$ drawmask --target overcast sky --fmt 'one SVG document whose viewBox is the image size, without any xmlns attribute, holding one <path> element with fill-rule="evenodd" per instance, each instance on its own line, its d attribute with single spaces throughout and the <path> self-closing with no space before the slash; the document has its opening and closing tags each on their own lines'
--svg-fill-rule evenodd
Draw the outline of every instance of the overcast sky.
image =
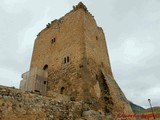
<svg viewBox="0 0 160 120">
<path fill-rule="evenodd" d="M 144 107 L 149 107 L 148 98 L 150 98 L 152 102 L 153 106 L 160 106 L 160 37 L 160 0 L 92 0 L 81 0 L 86 5 L 88 9 L 94 16 L 99 26 L 102 27 L 105 33 L 113 73 L 116 80 L 128 99 L 133 102 Z M 0 69 L 0 85 L 19 87 L 19 83 L 21 79 L 21 74 L 29 70 L 30 63 L 32 52 L 33 44 L 37 34 L 49 23 L 53 20 L 61 17 L 72 9 L 72 6 L 78 4 L 79 0 L 0 0 Z"/>
</svg>

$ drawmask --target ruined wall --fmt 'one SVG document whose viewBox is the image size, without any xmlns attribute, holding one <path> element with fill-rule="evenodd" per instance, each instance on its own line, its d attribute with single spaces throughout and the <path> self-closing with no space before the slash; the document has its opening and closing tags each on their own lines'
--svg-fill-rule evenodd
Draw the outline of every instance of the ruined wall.
<svg viewBox="0 0 160 120">
<path fill-rule="evenodd" d="M 63 65 L 63 59 L 65 56 L 69 56 L 71 60 L 72 61 L 70 62 L 76 66 L 78 65 L 76 63 L 81 59 L 82 55 L 81 55 L 83 51 L 81 49 L 82 32 L 81 30 L 82 26 L 81 17 L 81 10 L 76 12 L 71 12 L 71 13 L 57 20 L 52 21 L 50 25 L 49 23 L 46 28 L 39 33 L 35 41 L 33 53 L 31 63 L 30 69 L 31 68 L 37 67 L 43 69 L 43 68 L 47 63 L 48 67 L 48 72 L 50 73 L 54 71 L 62 69 Z"/>
<path fill-rule="evenodd" d="M 94 66 L 96 67 L 98 66 L 103 67 L 110 76 L 112 76 L 111 66 L 110 64 L 108 52 L 107 48 L 106 41 L 102 28 L 98 27 L 95 20 L 93 16 L 87 12 L 85 12 L 85 15 L 83 19 L 84 21 L 83 20 L 83 25 L 85 32 L 84 31 L 85 45 L 85 50 L 86 54 L 85 58 L 86 57 L 88 61 L 88 63 L 92 63 L 94 62 Z M 89 65 L 91 64 L 87 64 Z"/>
<path fill-rule="evenodd" d="M 83 119 L 92 120 L 111 120 L 116 119 L 116 114 L 123 113 L 132 114 L 132 110 L 128 102 L 123 93 L 117 84 L 113 77 L 109 60 L 105 38 L 103 31 L 96 23 L 93 16 L 89 13 L 86 7 L 81 3 L 63 17 L 58 20 L 55 20 L 48 24 L 47 24 L 46 28 L 39 33 L 35 41 L 31 63 L 30 70 L 33 68 L 42 69 L 48 72 L 47 91 L 47 96 L 42 96 L 27 92 L 23 92 L 19 90 L 4 87 L 0 87 L 0 120 L 70 120 L 85 120 Z"/>
<path fill-rule="evenodd" d="M 94 18 L 90 13 L 85 11 L 84 13 L 83 11 L 83 19 L 84 39 L 84 43 L 85 55 L 83 61 L 84 69 L 83 67 L 84 74 L 83 78 L 85 83 L 83 89 L 84 87 L 85 99 L 87 100 L 91 103 L 90 107 L 94 109 L 96 109 L 96 105 L 100 106 L 99 107 L 98 111 L 100 111 L 106 113 L 114 113 L 122 111 L 125 113 L 132 113 L 132 110 L 125 96 L 114 79 L 111 68 L 106 42 L 104 34 L 102 28 L 98 27 Z"/>
<path fill-rule="evenodd" d="M 47 28 L 46 28 L 40 32 L 36 39 L 32 57 L 31 65 L 30 69 L 31 68 L 37 67 L 41 69 L 46 65 L 48 65 L 48 70 L 47 68 L 48 74 L 48 91 L 51 91 L 75 96 L 76 95 L 81 97 L 83 95 L 78 95 L 78 93 L 81 93 L 82 87 L 81 83 L 82 83 L 81 79 L 78 74 L 78 72 L 79 66 L 82 61 L 84 52 L 83 47 L 83 40 L 82 21 L 82 15 L 81 15 L 83 10 L 79 9 L 81 10 L 71 12 L 58 20 L 53 21 L 52 23 L 47 25 Z M 65 57 L 69 57 L 69 62 L 65 64 L 64 63 L 64 59 Z"/>
<path fill-rule="evenodd" d="M 67 97 L 63 96 L 59 96 L 59 98 L 57 94 L 54 95 L 58 97 L 56 98 L 51 98 L 38 95 L 29 93 L 25 93 L 18 90 L 14 90 L 5 88 L 0 88 L 0 119 L 5 120 L 45 120 L 43 119 L 50 120 L 63 120 L 67 119 L 69 120 L 73 119 L 78 118 L 81 116 L 82 108 L 82 103 L 80 102 L 78 103 L 70 101 L 71 102 L 69 102 Z"/>
<path fill-rule="evenodd" d="M 87 104 L 82 101 L 77 102 L 75 101 L 70 101 L 70 97 L 69 97 L 55 93 L 51 93 L 53 94 L 49 97 L 46 97 L 30 93 L 19 91 L 21 90 L 11 88 L 3 87 L 0 86 L 0 120 L 85 120 L 83 119 L 92 120 L 98 120 L 96 119 L 103 120 L 112 120 L 113 115 L 107 116 L 97 113 L 98 112 L 92 110 L 88 110 L 88 104 Z"/>
<path fill-rule="evenodd" d="M 34 68 L 45 69 L 48 73 L 48 82 L 47 86 L 48 96 L 54 92 L 70 96 L 72 100 L 81 101 L 81 100 L 89 105 L 88 111 L 91 110 L 97 111 L 101 114 L 112 114 L 116 112 L 132 113 L 130 106 L 123 93 L 115 81 L 113 77 L 111 68 L 104 34 L 102 28 L 98 27 L 93 16 L 89 13 L 86 7 L 81 3 L 63 17 L 58 20 L 55 20 L 48 24 L 46 28 L 39 33 L 35 42 L 32 58 L 31 64 L 30 68 Z"/>
</svg>

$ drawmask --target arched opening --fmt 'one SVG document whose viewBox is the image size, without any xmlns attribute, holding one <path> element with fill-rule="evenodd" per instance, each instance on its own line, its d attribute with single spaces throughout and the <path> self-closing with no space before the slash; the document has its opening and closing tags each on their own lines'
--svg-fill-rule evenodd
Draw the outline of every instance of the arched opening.
<svg viewBox="0 0 160 120">
<path fill-rule="evenodd" d="M 48 65 L 46 65 L 48 64 L 44 65 L 43 70 L 47 70 L 48 69 Z"/>
<path fill-rule="evenodd" d="M 45 82 L 44 80 L 44 84 L 47 84 L 46 80 Z"/>
<path fill-rule="evenodd" d="M 65 56 L 67 57 L 64 57 L 64 64 L 67 63 L 71 62 L 70 61 L 70 60 L 69 56 Z"/>
<path fill-rule="evenodd" d="M 64 89 L 66 88 L 62 87 L 60 93 L 61 94 L 65 93 L 64 92 Z"/>
</svg>

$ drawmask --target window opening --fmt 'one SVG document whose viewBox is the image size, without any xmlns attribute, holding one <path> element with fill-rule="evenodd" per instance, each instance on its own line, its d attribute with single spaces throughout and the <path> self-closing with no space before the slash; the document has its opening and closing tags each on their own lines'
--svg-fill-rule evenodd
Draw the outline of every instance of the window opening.
<svg viewBox="0 0 160 120">
<path fill-rule="evenodd" d="M 98 40 L 98 37 L 96 35 L 96 40 Z"/>
<path fill-rule="evenodd" d="M 64 63 L 66 63 L 66 56 L 64 59 Z"/>
<path fill-rule="evenodd" d="M 67 57 L 64 57 L 64 64 L 67 63 L 69 63 L 70 59 L 68 55 Z"/>
<path fill-rule="evenodd" d="M 39 90 L 35 90 L 35 92 L 41 92 Z"/>
<path fill-rule="evenodd" d="M 47 70 L 48 69 L 48 65 L 46 64 L 43 68 L 43 70 Z"/>
<path fill-rule="evenodd" d="M 80 63 L 79 68 L 83 68 L 83 65 L 81 64 Z"/>
<path fill-rule="evenodd" d="M 63 88 L 62 86 L 61 91 L 60 93 L 63 94 L 64 90 L 64 86 Z"/>
<path fill-rule="evenodd" d="M 56 38 L 55 38 L 51 40 L 51 42 L 52 44 L 56 42 Z"/>
<path fill-rule="evenodd" d="M 45 84 L 48 82 L 44 81 L 44 85 Z"/>
<path fill-rule="evenodd" d="M 69 62 L 69 57 L 67 55 L 67 62 Z"/>
</svg>

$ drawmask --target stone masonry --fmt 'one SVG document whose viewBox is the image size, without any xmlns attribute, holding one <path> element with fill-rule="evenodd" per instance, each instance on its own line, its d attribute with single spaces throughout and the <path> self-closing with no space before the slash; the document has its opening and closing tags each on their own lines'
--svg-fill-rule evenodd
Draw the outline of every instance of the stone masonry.
<svg viewBox="0 0 160 120">
<path fill-rule="evenodd" d="M 94 18 L 88 11 L 86 7 L 83 3 L 80 3 L 76 6 L 72 8 L 74 9 L 61 18 L 57 20 L 55 20 L 48 24 L 46 28 L 39 33 L 35 41 L 31 63 L 30 69 L 34 68 L 45 69 L 48 73 L 48 79 L 47 88 L 48 94 L 54 92 L 70 96 L 77 101 L 82 100 L 90 104 L 91 109 L 98 111 L 104 114 L 108 113 L 117 112 L 122 110 L 131 111 L 130 107 L 123 93 L 118 86 L 113 77 L 110 65 L 107 49 L 105 37 L 102 28 L 98 27 Z"/>
<path fill-rule="evenodd" d="M 52 120 L 78 120 L 82 119 L 93 120 L 110 120 L 115 119 L 116 114 L 120 113 L 133 114 L 130 106 L 125 96 L 114 79 L 111 68 L 109 58 L 106 42 L 105 36 L 102 28 L 98 27 L 94 18 L 89 12 L 84 4 L 80 2 L 77 6 L 74 6 L 72 10 L 60 19 L 57 19 L 47 24 L 46 28 L 41 31 L 37 36 L 34 46 L 30 68 L 30 72 L 34 68 L 46 71 L 48 74 L 47 82 L 43 83 L 47 86 L 46 91 L 46 97 L 34 93 L 39 90 L 31 91 L 35 94 L 23 92 L 23 94 L 19 94 L 21 101 L 18 103 L 18 98 L 13 100 L 11 96 L 7 97 L 1 96 L 2 100 L 1 101 L 2 108 L 7 109 L 5 112 L 2 110 L 0 111 L 3 118 L 10 119 L 5 116 L 10 115 L 10 109 L 13 114 L 13 118 L 17 119 L 19 115 L 25 119 L 26 115 L 34 120 L 39 118 Z M 16 110 L 12 111 L 14 102 L 20 106 L 20 111 L 15 112 L 19 107 L 15 106 Z M 59 96 L 66 96 L 64 98 L 60 97 L 62 102 L 58 103 L 55 99 Z M 26 100 L 31 101 L 29 102 L 24 102 Z M 38 101 L 35 100 L 38 96 Z M 56 94 L 56 97 L 52 97 Z"/>
</svg>

